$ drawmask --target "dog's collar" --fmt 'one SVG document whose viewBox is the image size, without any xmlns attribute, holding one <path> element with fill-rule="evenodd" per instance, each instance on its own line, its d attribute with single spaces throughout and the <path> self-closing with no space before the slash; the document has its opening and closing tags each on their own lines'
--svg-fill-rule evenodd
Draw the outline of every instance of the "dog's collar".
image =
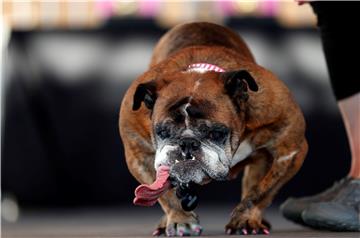
<svg viewBox="0 0 360 238">
<path fill-rule="evenodd" d="M 210 71 L 220 72 L 224 72 L 226 71 L 222 68 L 218 66 L 212 64 L 204 63 L 196 63 L 194 64 L 190 64 L 187 69 L 187 71 L 193 72 L 198 72 L 202 73 Z"/>
</svg>

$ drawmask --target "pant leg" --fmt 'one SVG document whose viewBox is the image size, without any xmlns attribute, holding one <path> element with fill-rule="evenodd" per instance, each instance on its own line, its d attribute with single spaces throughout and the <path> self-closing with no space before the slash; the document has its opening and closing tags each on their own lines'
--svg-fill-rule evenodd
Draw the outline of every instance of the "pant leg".
<svg viewBox="0 0 360 238">
<path fill-rule="evenodd" d="M 343 99 L 353 95 L 360 91 L 360 37 L 360 2 L 312 2 L 311 5 L 318 19 L 318 25 L 320 32 L 324 51 L 332 88 L 337 100 Z"/>
</svg>

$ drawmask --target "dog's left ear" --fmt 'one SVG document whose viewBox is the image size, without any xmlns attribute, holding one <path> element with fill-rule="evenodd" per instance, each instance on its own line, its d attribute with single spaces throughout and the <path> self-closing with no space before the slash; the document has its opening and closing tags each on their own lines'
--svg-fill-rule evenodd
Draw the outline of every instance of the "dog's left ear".
<svg viewBox="0 0 360 238">
<path fill-rule="evenodd" d="M 235 71 L 227 72 L 223 73 L 221 77 L 223 79 L 224 83 L 224 88 L 227 94 L 233 99 L 237 101 L 240 100 L 247 101 L 249 96 L 248 93 L 248 89 L 255 92 L 258 91 L 258 86 L 254 79 L 248 71 L 244 70 L 238 70 L 240 71 Z"/>
<path fill-rule="evenodd" d="M 154 81 L 150 81 L 150 82 L 139 84 L 136 89 L 135 92 L 133 99 L 133 105 L 132 109 L 135 111 L 139 109 L 141 107 L 141 103 L 144 102 L 144 104 L 147 108 L 151 110 L 154 106 L 155 102 L 157 98 L 156 89 L 156 84 Z"/>
</svg>

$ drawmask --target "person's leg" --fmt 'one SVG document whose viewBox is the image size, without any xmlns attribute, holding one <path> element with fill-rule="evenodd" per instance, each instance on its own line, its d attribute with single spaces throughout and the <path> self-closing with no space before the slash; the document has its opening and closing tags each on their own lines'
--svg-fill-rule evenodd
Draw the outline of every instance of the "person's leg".
<svg viewBox="0 0 360 238">
<path fill-rule="evenodd" d="M 352 160 L 351 165 L 351 169 L 348 177 L 356 178 L 360 179 L 360 92 L 354 95 L 345 99 L 339 101 L 338 103 L 342 117 L 344 122 L 351 151 Z M 360 84 L 360 78 L 359 81 Z"/>
<path fill-rule="evenodd" d="M 360 130 L 360 88 L 359 77 L 357 72 L 359 67 L 356 59 L 360 54 L 360 39 L 355 29 L 360 17 L 360 3 L 332 2 L 312 2 L 311 5 L 318 18 L 318 26 L 320 31 L 322 43 L 330 78 L 331 85 L 341 113 L 346 129 L 349 143 L 351 148 L 352 160 L 351 170 L 347 177 L 343 179 L 330 188 L 323 192 L 313 196 L 295 199 L 289 198 L 281 207 L 281 211 L 285 217 L 298 223 L 320 229 L 327 229 L 341 231 L 360 231 L 360 221 L 359 217 L 360 211 L 360 140 L 359 136 Z"/>
<path fill-rule="evenodd" d="M 336 195 L 330 200 L 312 203 L 305 209 L 301 212 L 301 218 L 303 223 L 312 227 L 322 229 L 326 229 L 338 231 L 360 231 L 360 92 L 354 95 L 338 101 L 339 108 L 344 122 L 351 151 L 352 160 L 351 167 L 348 177 L 349 182 L 345 185 L 343 185 Z"/>
<path fill-rule="evenodd" d="M 313 2 L 312 6 L 318 18 L 318 26 L 320 31 L 323 48 L 330 78 L 330 82 L 344 122 L 351 151 L 352 161 L 349 176 L 353 178 L 360 178 L 360 111 L 360 98 L 359 94 L 360 88 L 360 78 L 358 74 L 358 59 L 360 52 L 360 36 L 356 33 L 357 24 L 360 20 L 359 14 L 360 10 L 360 3 L 324 2 Z"/>
<path fill-rule="evenodd" d="M 314 228 L 322 229 L 326 229 L 338 231 L 360 231 L 360 92 L 354 95 L 338 101 L 339 108 L 344 122 L 351 151 L 352 160 L 351 165 L 351 169 L 348 175 L 348 183 L 339 187 L 341 188 L 333 198 L 329 200 L 317 202 L 309 204 L 307 208 L 302 211 L 301 216 L 302 222 Z"/>
</svg>

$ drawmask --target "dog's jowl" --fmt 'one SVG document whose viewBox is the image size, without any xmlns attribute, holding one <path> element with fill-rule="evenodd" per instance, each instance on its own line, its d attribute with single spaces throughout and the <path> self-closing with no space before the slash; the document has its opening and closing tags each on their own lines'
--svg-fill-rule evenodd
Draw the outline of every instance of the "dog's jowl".
<svg viewBox="0 0 360 238">
<path fill-rule="evenodd" d="M 269 225 L 262 217 L 263 210 L 269 205 L 280 188 L 300 169 L 307 152 L 307 143 L 304 136 L 305 126 L 303 115 L 288 89 L 273 73 L 257 64 L 246 44 L 236 33 L 224 27 L 209 23 L 191 23 L 177 26 L 163 36 L 155 48 L 148 70 L 134 81 L 128 90 L 122 103 L 119 124 L 121 136 L 125 147 L 126 161 L 131 174 L 142 184 L 136 190 L 134 204 L 151 206 L 158 201 L 165 213 L 153 235 L 164 233 L 169 236 L 200 235 L 202 231 L 197 215 L 192 211 L 199 201 L 193 186 L 204 186 L 213 180 L 224 181 L 236 178 L 239 172 L 243 171 L 241 200 L 232 212 L 231 218 L 225 228 L 227 234 L 242 233 L 240 234 L 269 233 Z"/>
</svg>

